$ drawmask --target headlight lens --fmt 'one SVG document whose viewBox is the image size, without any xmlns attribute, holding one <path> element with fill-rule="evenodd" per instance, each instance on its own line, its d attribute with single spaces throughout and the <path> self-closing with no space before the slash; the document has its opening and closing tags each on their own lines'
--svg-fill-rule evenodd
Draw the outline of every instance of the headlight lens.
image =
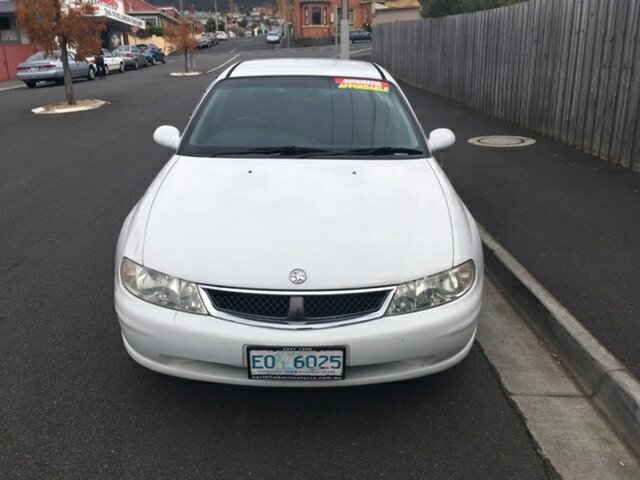
<svg viewBox="0 0 640 480">
<path fill-rule="evenodd" d="M 475 263 L 471 260 L 449 270 L 424 278 L 399 285 L 393 299 L 388 308 L 387 315 L 393 315 L 407 313 L 430 308 L 450 302 L 462 296 L 469 291 L 475 279 Z"/>
<path fill-rule="evenodd" d="M 120 269 L 121 280 L 128 291 L 138 297 L 151 303 L 169 308 L 193 313 L 206 314 L 207 312 L 203 304 L 196 284 L 176 278 L 142 266 L 124 257 Z"/>
</svg>

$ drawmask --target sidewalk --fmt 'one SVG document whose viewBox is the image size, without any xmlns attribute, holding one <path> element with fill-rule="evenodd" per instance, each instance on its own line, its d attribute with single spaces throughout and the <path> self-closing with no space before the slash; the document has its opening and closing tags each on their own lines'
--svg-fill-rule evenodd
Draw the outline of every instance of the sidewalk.
<svg viewBox="0 0 640 480">
<path fill-rule="evenodd" d="M 401 84 L 427 133 L 438 127 L 450 127 L 458 137 L 456 145 L 444 153 L 445 170 L 459 194 L 477 220 L 578 318 L 636 377 L 640 377 L 640 174 L 589 156 L 574 149 L 466 108 L 408 85 Z M 533 137 L 538 143 L 528 147 L 501 149 L 475 146 L 467 143 L 468 138 L 493 134 L 506 134 Z"/>
<path fill-rule="evenodd" d="M 22 88 L 26 88 L 26 86 L 23 81 L 15 80 L 12 80 L 8 81 L 0 82 L 0 92 L 8 91 L 17 89 Z"/>
</svg>

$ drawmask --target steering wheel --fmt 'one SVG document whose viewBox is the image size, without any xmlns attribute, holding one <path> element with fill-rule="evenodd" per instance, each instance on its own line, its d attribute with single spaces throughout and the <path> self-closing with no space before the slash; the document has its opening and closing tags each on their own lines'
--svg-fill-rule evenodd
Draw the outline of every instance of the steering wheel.
<svg viewBox="0 0 640 480">
<path fill-rule="evenodd" d="M 233 129 L 242 124 L 248 124 L 249 127 L 252 124 L 259 128 L 266 127 L 266 122 L 260 119 L 254 117 L 250 117 L 241 117 L 237 118 L 226 124 L 223 130 Z"/>
</svg>

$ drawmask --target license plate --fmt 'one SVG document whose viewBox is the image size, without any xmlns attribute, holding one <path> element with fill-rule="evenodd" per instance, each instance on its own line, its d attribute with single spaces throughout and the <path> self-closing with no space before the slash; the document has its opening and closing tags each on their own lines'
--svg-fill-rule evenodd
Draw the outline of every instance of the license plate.
<svg viewBox="0 0 640 480">
<path fill-rule="evenodd" d="M 250 379 L 279 380 L 344 380 L 345 347 L 339 347 L 248 347 L 247 351 L 248 363 L 248 374 Z"/>
<path fill-rule="evenodd" d="M 39 71 L 40 69 L 40 67 L 31 67 L 30 70 L 32 72 Z"/>
</svg>

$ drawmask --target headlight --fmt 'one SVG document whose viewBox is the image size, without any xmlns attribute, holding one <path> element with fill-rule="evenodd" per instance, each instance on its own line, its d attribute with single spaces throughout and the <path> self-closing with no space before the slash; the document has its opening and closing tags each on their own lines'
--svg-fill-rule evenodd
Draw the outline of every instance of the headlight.
<svg viewBox="0 0 640 480">
<path fill-rule="evenodd" d="M 388 308 L 387 315 L 393 315 L 407 313 L 430 308 L 450 302 L 462 296 L 470 290 L 475 278 L 475 264 L 470 260 L 449 270 L 424 278 L 399 285 L 393 299 Z"/>
<path fill-rule="evenodd" d="M 151 303 L 169 308 L 193 313 L 206 314 L 207 312 L 203 304 L 196 284 L 173 277 L 142 266 L 126 258 L 123 258 L 120 270 L 121 281 L 129 292 L 142 299 Z"/>
</svg>

